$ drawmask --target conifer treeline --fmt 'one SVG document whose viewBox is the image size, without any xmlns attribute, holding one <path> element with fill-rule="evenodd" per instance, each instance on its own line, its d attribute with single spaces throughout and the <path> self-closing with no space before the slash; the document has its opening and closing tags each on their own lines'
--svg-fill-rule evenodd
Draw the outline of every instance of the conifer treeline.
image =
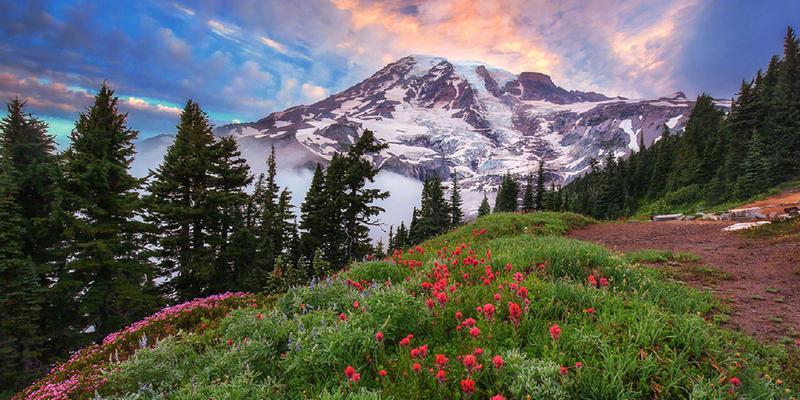
<svg viewBox="0 0 800 400">
<path fill-rule="evenodd" d="M 450 200 L 446 200 L 441 179 L 437 176 L 431 176 L 424 179 L 420 209 L 414 208 L 411 222 L 407 228 L 403 221 L 396 230 L 390 226 L 387 252 L 391 254 L 394 250 L 404 249 L 446 232 L 450 229 L 461 224 L 464 217 L 459 182 L 457 177 L 454 173 L 450 190 Z M 492 209 L 485 194 L 478 210 L 478 217 L 490 214 L 492 212 L 507 212 L 543 210 L 561 211 L 564 205 L 562 199 L 560 186 L 552 184 L 550 190 L 545 187 L 546 173 L 544 161 L 540 161 L 535 179 L 532 173 L 525 176 L 525 187 L 520 204 L 520 186 L 519 177 L 510 173 L 503 174 L 496 199 L 494 209 Z"/>
<path fill-rule="evenodd" d="M 760 70 L 752 80 L 743 82 L 728 114 L 716 108 L 711 97 L 704 94 L 699 96 L 686 124 L 685 130 L 680 136 L 671 134 L 666 125 L 660 138 L 647 149 L 640 139 L 638 152 L 623 160 L 617 160 L 611 153 L 605 160 L 602 167 L 593 159 L 590 172 L 567 185 L 564 189 L 569 210 L 601 218 L 611 219 L 633 214 L 643 206 L 654 205 L 656 210 L 667 211 L 671 208 L 700 203 L 712 205 L 729 201 L 746 200 L 780 183 L 797 177 L 800 172 L 800 47 L 794 31 L 790 26 L 785 36 L 783 57 L 773 56 L 764 72 Z"/>
<path fill-rule="evenodd" d="M 175 139 L 160 165 L 148 179 L 138 179 L 129 174 L 137 132 L 126 126 L 127 115 L 118 111 L 115 93 L 104 83 L 91 106 L 81 113 L 72 133 L 70 147 L 61 154 L 56 154 L 53 137 L 47 134 L 47 124 L 23 111 L 25 103 L 16 98 L 8 104 L 8 114 L 0 123 L 0 388 L 19 389 L 78 347 L 96 341 L 167 304 L 227 291 L 277 292 L 336 271 L 352 260 L 364 259 L 374 251 L 367 234 L 375 216 L 383 210 L 372 203 L 389 193 L 365 187 L 378 173 L 366 156 L 384 149 L 369 130 L 360 135 L 346 154 L 336 154 L 326 169 L 317 164 L 310 189 L 300 209 L 302 220 L 299 224 L 291 202 L 291 191 L 278 187 L 274 148 L 267 160 L 267 172 L 255 179 L 232 138 L 215 139 L 209 119 L 197 103 L 189 100 L 183 110 Z M 251 195 L 245 190 L 255 181 Z"/>
<path fill-rule="evenodd" d="M 446 232 L 453 227 L 462 224 L 464 216 L 462 208 L 463 203 L 458 178 L 453 173 L 450 191 L 449 201 L 446 197 L 441 178 L 435 175 L 426 177 L 424 181 L 421 196 L 420 209 L 414 208 L 411 222 L 408 227 L 402 222 L 397 229 L 390 227 L 387 251 L 390 255 L 394 250 L 407 248 L 430 238 Z"/>
</svg>

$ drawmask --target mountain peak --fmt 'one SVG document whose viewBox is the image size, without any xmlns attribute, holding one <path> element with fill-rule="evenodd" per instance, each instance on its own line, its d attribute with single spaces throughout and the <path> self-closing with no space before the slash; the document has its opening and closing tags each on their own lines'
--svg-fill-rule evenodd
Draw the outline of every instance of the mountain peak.
<svg viewBox="0 0 800 400">
<path fill-rule="evenodd" d="M 519 74 L 519 80 L 525 82 L 530 82 L 548 87 L 554 88 L 558 86 L 552 81 L 550 76 L 546 74 L 537 72 L 523 72 Z"/>
<path fill-rule="evenodd" d="M 669 122 L 677 130 L 693 102 L 680 100 L 660 101 L 611 98 L 599 93 L 568 90 L 558 86 L 548 74 L 537 72 L 514 73 L 479 62 L 451 60 L 440 56 L 412 54 L 392 62 L 361 82 L 314 104 L 293 107 L 270 115 L 256 122 L 222 126 L 216 134 L 233 136 L 247 145 L 244 153 L 263 154 L 273 145 L 284 153 L 296 155 L 295 162 L 312 167 L 318 162 L 326 163 L 336 152 L 344 152 L 365 129 L 375 132 L 377 138 L 389 146 L 372 160 L 386 170 L 414 178 L 437 175 L 445 179 L 455 172 L 466 190 L 493 190 L 506 170 L 524 175 L 542 159 L 546 160 L 553 180 L 568 180 L 589 168 L 589 159 L 602 157 L 610 151 L 620 157 L 637 150 L 641 140 L 648 144 L 661 134 L 660 127 Z M 682 93 L 674 93 L 670 99 L 686 99 Z"/>
</svg>

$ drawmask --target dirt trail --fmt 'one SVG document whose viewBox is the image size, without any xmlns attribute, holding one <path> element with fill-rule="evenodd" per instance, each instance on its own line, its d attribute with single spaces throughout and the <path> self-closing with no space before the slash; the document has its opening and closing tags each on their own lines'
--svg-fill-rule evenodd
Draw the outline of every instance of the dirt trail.
<svg viewBox="0 0 800 400">
<path fill-rule="evenodd" d="M 766 199 L 747 204 L 736 208 L 744 208 L 759 207 L 762 209 L 762 213 L 769 216 L 772 213 L 783 214 L 785 209 L 788 207 L 796 207 L 800 206 L 800 191 L 788 191 L 776 196 L 771 197 Z"/>
<path fill-rule="evenodd" d="M 667 222 L 611 223 L 594 224 L 568 233 L 569 237 L 598 243 L 615 250 L 625 252 L 641 249 L 655 249 L 690 252 L 702 257 L 702 262 L 729 274 L 729 279 L 715 280 L 710 286 L 718 296 L 729 303 L 732 309 L 729 325 L 739 328 L 761 339 L 774 340 L 784 336 L 799 337 L 800 331 L 800 241 L 780 241 L 765 239 L 747 239 L 736 233 L 723 232 L 721 228 L 731 225 L 732 221 L 673 221 Z M 702 286 L 699 282 L 690 282 L 691 285 Z"/>
</svg>

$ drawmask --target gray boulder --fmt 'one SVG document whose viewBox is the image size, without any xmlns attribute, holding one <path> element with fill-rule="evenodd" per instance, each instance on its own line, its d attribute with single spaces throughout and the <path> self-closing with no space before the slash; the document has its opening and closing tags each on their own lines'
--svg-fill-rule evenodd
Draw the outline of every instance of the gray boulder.
<svg viewBox="0 0 800 400">
<path fill-rule="evenodd" d="M 663 215 L 657 215 L 652 217 L 652 221 L 657 222 L 669 221 L 680 220 L 684 220 L 686 217 L 682 214 L 667 214 Z"/>
</svg>

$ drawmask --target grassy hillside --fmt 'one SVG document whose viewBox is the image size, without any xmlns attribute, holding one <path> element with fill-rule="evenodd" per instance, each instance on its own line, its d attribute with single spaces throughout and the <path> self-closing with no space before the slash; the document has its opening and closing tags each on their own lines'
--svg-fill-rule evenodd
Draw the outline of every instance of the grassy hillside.
<svg viewBox="0 0 800 400">
<path fill-rule="evenodd" d="M 85 350 L 24 393 L 32 398 L 93 398 L 126 399 L 237 399 L 260 398 L 384 399 L 617 398 L 791 398 L 799 387 L 798 349 L 793 345 L 766 346 L 707 322 L 717 306 L 711 295 L 672 282 L 659 273 L 629 262 L 599 246 L 558 236 L 569 229 L 592 222 L 573 213 L 494 214 L 433 239 L 388 261 L 358 263 L 336 277 L 291 290 L 277 299 L 233 293 L 211 301 L 201 300 L 172 309 L 108 339 L 106 344 Z"/>
</svg>

